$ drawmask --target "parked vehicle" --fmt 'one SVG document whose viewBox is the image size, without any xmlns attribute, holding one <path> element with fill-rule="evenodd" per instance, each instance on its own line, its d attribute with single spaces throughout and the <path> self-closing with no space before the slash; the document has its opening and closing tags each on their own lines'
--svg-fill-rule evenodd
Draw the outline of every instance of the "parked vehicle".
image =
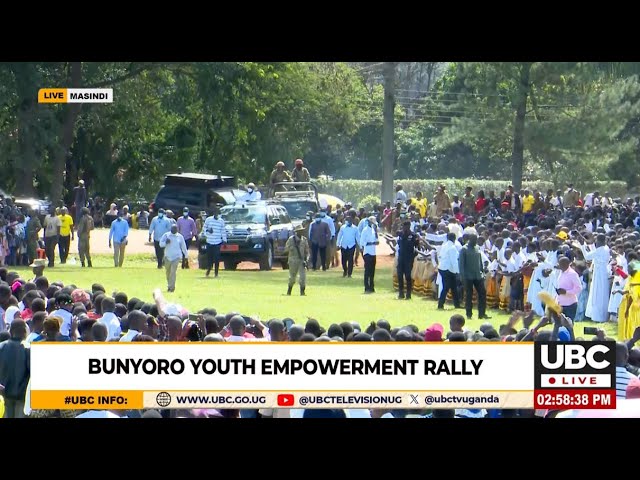
<svg viewBox="0 0 640 480">
<path fill-rule="evenodd" d="M 204 210 L 210 215 L 214 208 L 234 203 L 237 196 L 243 193 L 236 188 L 236 182 L 234 177 L 230 176 L 189 173 L 167 174 L 163 185 L 150 205 L 150 210 L 155 214 L 161 208 L 172 211 L 178 215 L 186 205 L 193 216 Z"/>
<path fill-rule="evenodd" d="M 18 197 L 14 199 L 14 204 L 19 207 L 24 211 L 28 211 L 35 212 L 38 214 L 40 220 L 44 222 L 44 218 L 48 215 L 51 205 L 51 201 L 39 199 L 34 198 L 22 197 Z"/>
</svg>

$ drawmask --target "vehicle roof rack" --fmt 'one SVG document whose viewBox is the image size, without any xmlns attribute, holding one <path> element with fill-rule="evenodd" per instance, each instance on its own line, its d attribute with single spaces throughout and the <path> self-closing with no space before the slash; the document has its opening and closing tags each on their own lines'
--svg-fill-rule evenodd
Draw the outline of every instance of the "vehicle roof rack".
<svg viewBox="0 0 640 480">
<path fill-rule="evenodd" d="M 236 187 L 236 180 L 234 176 L 228 176 L 222 175 L 220 171 L 217 175 L 197 173 L 186 173 L 166 174 L 164 181 L 164 185 L 204 185 L 215 188 L 226 187 Z"/>
<path fill-rule="evenodd" d="M 278 196 L 283 197 L 292 196 L 299 196 L 296 194 L 303 193 L 306 195 L 312 194 L 316 199 L 319 199 L 319 194 L 317 186 L 311 182 L 278 182 L 269 186 L 268 195 L 270 198 Z M 303 186 L 308 188 L 304 190 L 292 190 L 276 191 L 277 186 L 290 187 L 298 187 Z"/>
</svg>

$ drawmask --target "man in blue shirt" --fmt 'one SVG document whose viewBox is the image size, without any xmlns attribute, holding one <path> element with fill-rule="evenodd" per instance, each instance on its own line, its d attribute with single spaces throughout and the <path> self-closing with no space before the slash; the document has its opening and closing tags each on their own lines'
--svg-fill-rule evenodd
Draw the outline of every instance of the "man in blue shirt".
<svg viewBox="0 0 640 480">
<path fill-rule="evenodd" d="M 337 247 L 341 249 L 341 258 L 343 270 L 343 277 L 352 277 L 354 258 L 355 251 L 360 238 L 360 233 L 357 227 L 352 222 L 352 217 L 347 217 L 344 225 L 340 229 L 337 238 Z"/>
<path fill-rule="evenodd" d="M 123 220 L 122 215 L 122 210 L 119 210 L 116 220 L 112 222 L 109 235 L 109 246 L 111 249 L 112 241 L 113 239 L 114 257 L 114 261 L 115 267 L 122 267 L 123 263 L 129 229 L 128 221 Z"/>
<path fill-rule="evenodd" d="M 173 222 L 165 216 L 165 209 L 159 209 L 158 214 L 152 221 L 149 227 L 149 243 L 153 239 L 157 263 L 157 268 L 159 269 L 163 268 L 164 250 L 160 245 L 160 240 L 164 234 L 170 231 Z"/>
</svg>

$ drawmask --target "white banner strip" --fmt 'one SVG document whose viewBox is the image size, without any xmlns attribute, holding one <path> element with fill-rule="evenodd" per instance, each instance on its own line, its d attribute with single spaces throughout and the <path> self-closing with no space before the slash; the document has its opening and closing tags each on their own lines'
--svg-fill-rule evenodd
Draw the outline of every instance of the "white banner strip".
<svg viewBox="0 0 640 480">
<path fill-rule="evenodd" d="M 31 345 L 31 390 L 67 390 L 208 391 L 212 390 L 278 392 L 319 391 L 378 391 L 399 392 L 448 390 L 453 391 L 534 391 L 534 359 L 533 344 L 511 343 L 364 343 L 280 343 L 272 342 L 171 344 L 167 343 L 67 343 L 36 342 Z"/>
</svg>

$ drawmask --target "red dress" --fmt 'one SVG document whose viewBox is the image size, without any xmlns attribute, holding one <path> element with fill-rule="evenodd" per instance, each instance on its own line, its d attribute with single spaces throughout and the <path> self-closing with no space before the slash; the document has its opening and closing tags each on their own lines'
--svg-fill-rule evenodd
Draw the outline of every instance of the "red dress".
<svg viewBox="0 0 640 480">
<path fill-rule="evenodd" d="M 479 213 L 483 211 L 487 206 L 488 202 L 485 198 L 478 198 L 475 203 L 475 211 Z"/>
</svg>

